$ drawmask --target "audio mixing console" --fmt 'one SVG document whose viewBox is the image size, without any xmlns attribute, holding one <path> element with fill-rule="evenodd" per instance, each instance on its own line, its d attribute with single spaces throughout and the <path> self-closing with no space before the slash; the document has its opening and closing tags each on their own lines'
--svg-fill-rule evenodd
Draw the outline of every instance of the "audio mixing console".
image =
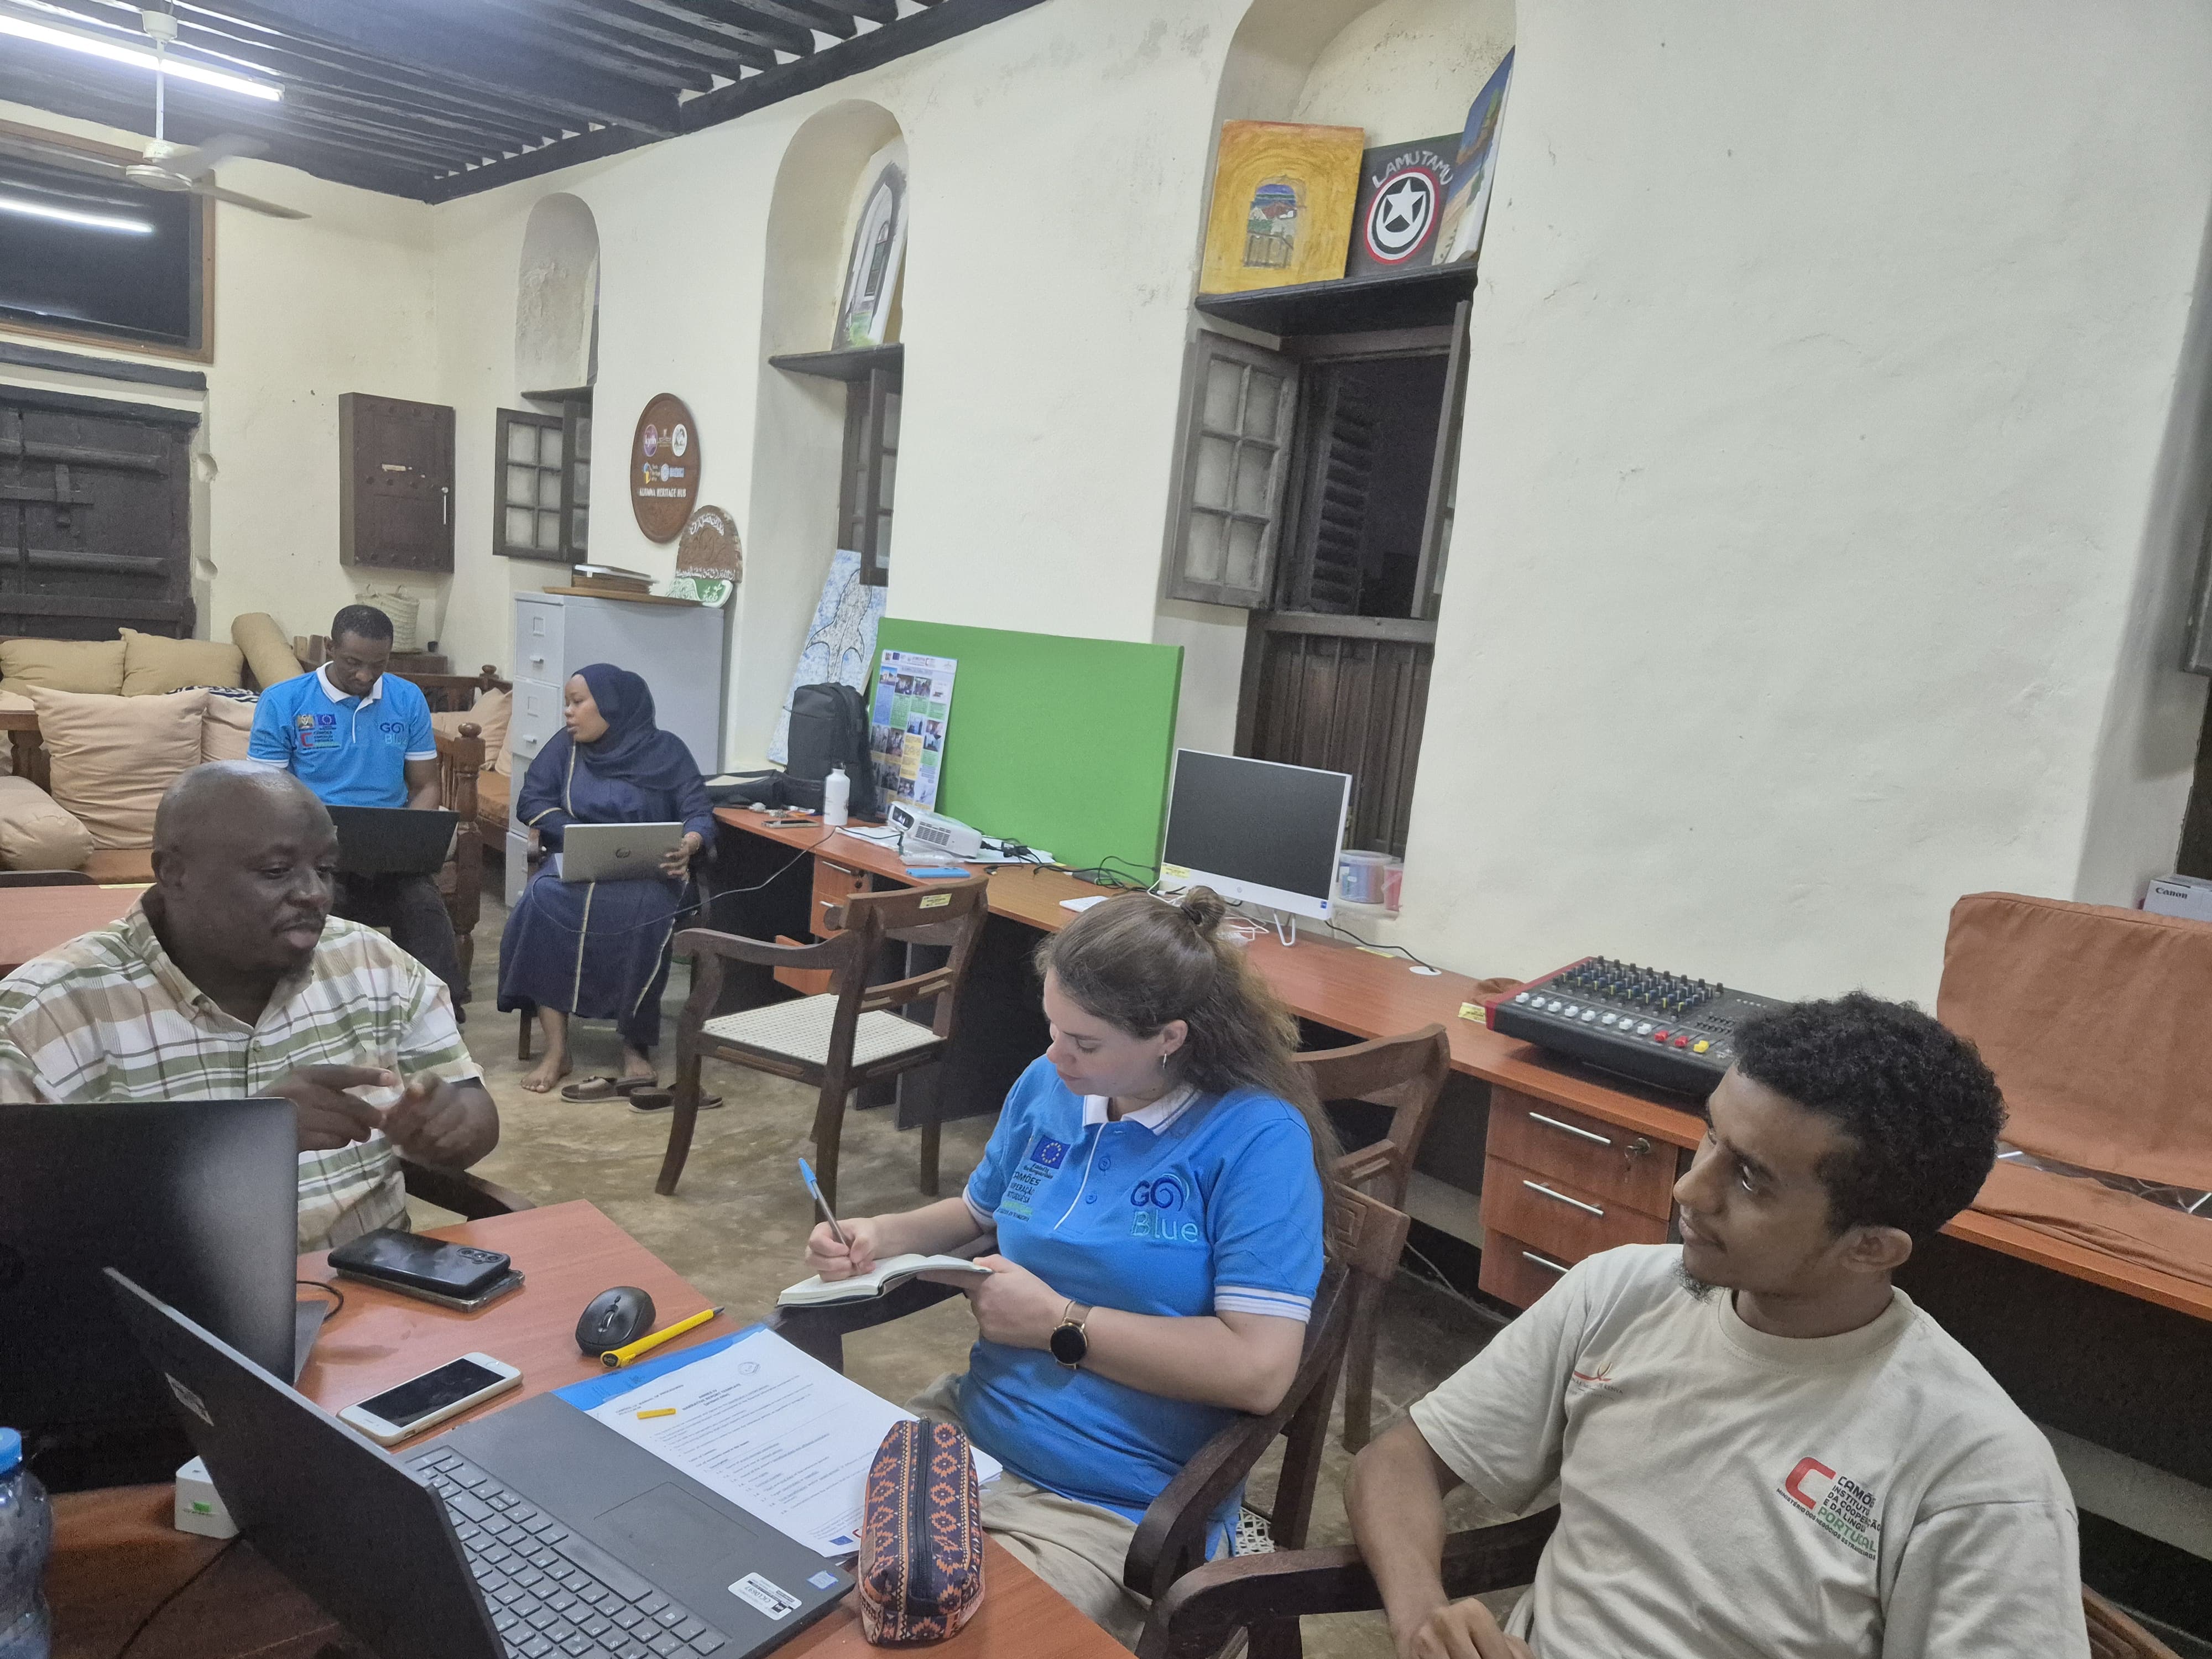
<svg viewBox="0 0 2212 1659">
<path fill-rule="evenodd" d="M 1736 1029 L 1746 1018 L 1782 1005 L 1778 1001 L 1706 981 L 1601 957 L 1588 957 L 1484 1003 L 1489 1028 L 1657 1087 L 1702 1098 L 1710 1094 L 1735 1057 Z"/>
</svg>

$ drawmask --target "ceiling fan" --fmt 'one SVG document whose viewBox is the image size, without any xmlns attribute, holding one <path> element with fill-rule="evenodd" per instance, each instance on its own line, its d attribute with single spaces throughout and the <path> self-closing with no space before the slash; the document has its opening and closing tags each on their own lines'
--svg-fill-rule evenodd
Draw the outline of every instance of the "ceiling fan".
<svg viewBox="0 0 2212 1659">
<path fill-rule="evenodd" d="M 0 133 L 0 151 L 11 152 L 47 165 L 111 179 L 119 179 L 144 188 L 206 197 L 279 219 L 301 220 L 309 216 L 304 212 L 220 186 L 212 176 L 215 168 L 227 161 L 254 157 L 267 151 L 264 141 L 242 134 L 223 133 L 195 148 L 166 141 L 164 53 L 178 30 L 173 15 L 151 7 L 141 12 L 142 27 L 153 43 L 155 55 L 155 136 L 137 162 L 126 163 L 88 154 L 58 143 L 51 143 L 11 133 Z"/>
</svg>

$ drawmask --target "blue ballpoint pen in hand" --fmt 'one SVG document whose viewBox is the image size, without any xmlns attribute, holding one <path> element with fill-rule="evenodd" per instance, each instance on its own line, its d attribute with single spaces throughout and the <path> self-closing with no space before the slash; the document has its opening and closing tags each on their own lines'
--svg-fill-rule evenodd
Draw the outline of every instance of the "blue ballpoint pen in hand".
<svg viewBox="0 0 2212 1659">
<path fill-rule="evenodd" d="M 813 1171 L 807 1160 L 800 1158 L 798 1164 L 805 1184 L 839 1243 L 850 1247 L 851 1240 L 844 1231 L 823 1196 Z"/>
</svg>

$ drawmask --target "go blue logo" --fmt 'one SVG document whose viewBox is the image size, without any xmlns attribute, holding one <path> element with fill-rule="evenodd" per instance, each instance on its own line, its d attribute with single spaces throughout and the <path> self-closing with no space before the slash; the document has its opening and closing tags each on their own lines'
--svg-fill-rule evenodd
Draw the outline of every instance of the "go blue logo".
<svg viewBox="0 0 2212 1659">
<path fill-rule="evenodd" d="M 1179 1176 L 1170 1173 L 1139 1181 L 1132 1187 L 1129 1196 L 1133 1210 L 1131 1237 L 1165 1245 L 1202 1243 L 1203 1234 L 1196 1220 L 1188 1215 L 1193 1196 Z"/>
</svg>

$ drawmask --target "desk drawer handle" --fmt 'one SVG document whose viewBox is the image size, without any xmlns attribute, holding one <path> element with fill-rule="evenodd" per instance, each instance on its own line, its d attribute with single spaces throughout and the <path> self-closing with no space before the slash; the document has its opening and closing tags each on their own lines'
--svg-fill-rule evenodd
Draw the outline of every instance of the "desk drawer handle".
<svg viewBox="0 0 2212 1659">
<path fill-rule="evenodd" d="M 1573 1198 L 1538 1182 L 1523 1178 L 1522 1183 L 1524 1188 L 1559 1202 L 1570 1206 L 1595 1217 L 1602 1218 L 1607 1212 L 1599 1206 Z"/>
<path fill-rule="evenodd" d="M 1523 1260 L 1544 1271 L 1558 1275 L 1564 1275 L 1570 1271 L 1568 1265 L 1561 1263 L 1528 1249 L 1523 1249 L 1520 1253 Z"/>
<path fill-rule="evenodd" d="M 1526 1114 L 1530 1120 L 1570 1135 L 1609 1148 L 1614 1144 L 1609 1138 L 1532 1110 Z"/>
</svg>

